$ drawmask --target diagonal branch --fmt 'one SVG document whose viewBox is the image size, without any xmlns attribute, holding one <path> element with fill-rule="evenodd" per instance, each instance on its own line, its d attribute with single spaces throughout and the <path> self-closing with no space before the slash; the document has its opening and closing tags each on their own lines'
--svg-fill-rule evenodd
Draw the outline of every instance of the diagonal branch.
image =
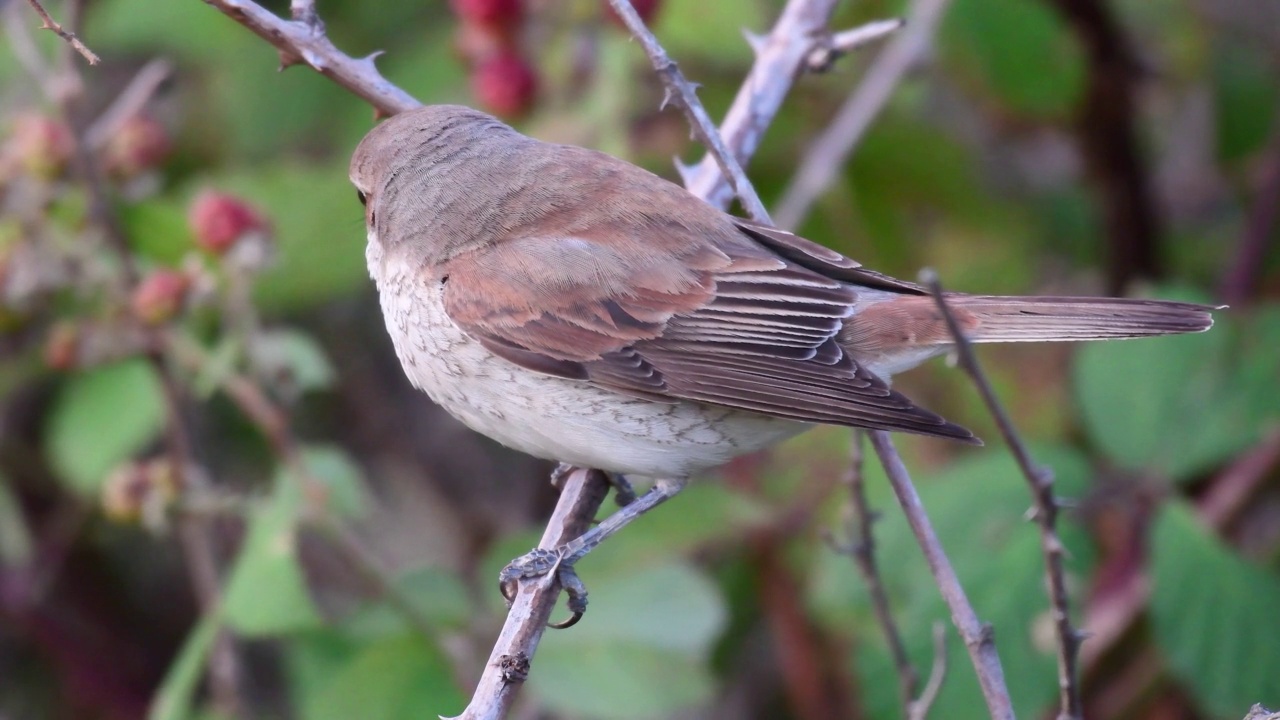
<svg viewBox="0 0 1280 720">
<path fill-rule="evenodd" d="M 687 80 L 676 64 L 667 54 L 651 31 L 646 26 L 628 0 L 609 0 L 611 6 L 642 46 L 666 89 L 663 104 L 674 103 L 683 110 L 691 125 L 695 136 L 707 149 L 727 178 L 729 184 L 752 219 L 761 223 L 772 224 L 769 214 L 748 180 L 737 155 L 731 152 L 696 95 L 694 85 Z"/>
<path fill-rule="evenodd" d="M 281 68 L 300 63 L 305 64 L 368 102 L 383 114 L 390 115 L 421 106 L 421 102 L 384 78 L 377 69 L 374 61 L 378 52 L 362 58 L 354 58 L 338 50 L 328 38 L 311 2 L 296 1 L 291 4 L 295 20 L 282 19 L 250 0 L 203 0 L 261 37 L 281 52 Z"/>
<path fill-rule="evenodd" d="M 898 678 L 900 699 L 906 713 L 910 716 L 919 679 L 917 672 L 911 661 L 894 618 L 875 555 L 875 544 L 872 526 L 878 515 L 870 506 L 867 498 L 864 471 L 863 430 L 854 430 L 852 434 L 849 468 L 846 477 L 850 498 L 849 541 L 835 549 L 850 556 L 867 587 L 876 620 L 885 636 Z"/>
<path fill-rule="evenodd" d="M 977 360 L 970 341 L 964 333 L 947 303 L 938 277 L 933 271 L 923 271 L 920 279 L 930 290 L 955 344 L 958 365 L 972 380 L 1029 485 L 1035 502 L 1034 518 L 1039 526 L 1049 593 L 1057 637 L 1060 696 L 1059 720 L 1081 720 L 1083 711 L 1079 683 L 1079 648 L 1084 636 L 1070 624 L 1069 601 L 1063 564 L 1065 549 L 1056 527 L 1059 504 L 1053 492 L 1054 477 L 1051 469 L 1035 463 Z"/>
<path fill-rule="evenodd" d="M 66 29 L 52 18 L 39 0 L 27 0 L 42 21 L 41 29 L 46 29 L 52 31 L 66 42 L 91 65 L 97 65 L 101 59 L 83 43 L 74 32 Z"/>
<path fill-rule="evenodd" d="M 824 34 L 837 0 L 790 0 L 767 36 L 747 36 L 756 52 L 755 61 L 718 130 L 732 156 L 745 159 L 754 155 L 766 128 L 770 125 L 795 80 L 804 69 L 808 58 L 815 48 L 815 39 Z M 710 152 L 694 166 L 679 166 L 686 187 L 693 193 L 722 209 L 726 208 L 732 199 L 733 193 L 715 155 Z"/>
<path fill-rule="evenodd" d="M 942 16 L 948 0 L 914 0 L 907 14 L 905 27 L 874 60 L 862 81 L 843 104 L 831 124 L 810 146 L 777 207 L 779 225 L 785 228 L 795 228 L 820 195 L 829 186 L 860 140 L 906 74 L 919 60 L 930 46 L 935 29 Z"/>
<path fill-rule="evenodd" d="M 869 431 L 871 443 L 884 468 L 909 524 L 921 547 L 925 558 L 951 614 L 953 622 L 964 642 L 976 671 L 979 683 L 992 720 L 1014 720 L 1014 714 L 995 645 L 993 628 L 979 619 L 970 603 L 948 558 L 943 550 L 906 468 L 888 433 L 884 431 Z"/>
</svg>

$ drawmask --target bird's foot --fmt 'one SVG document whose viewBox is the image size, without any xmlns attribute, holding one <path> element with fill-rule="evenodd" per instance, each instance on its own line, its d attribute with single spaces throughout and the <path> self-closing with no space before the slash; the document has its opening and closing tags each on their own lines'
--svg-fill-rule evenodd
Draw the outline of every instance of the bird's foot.
<svg viewBox="0 0 1280 720">
<path fill-rule="evenodd" d="M 569 619 L 560 623 L 550 623 L 551 627 L 566 628 L 576 624 L 585 612 L 587 601 L 586 587 L 573 569 L 574 564 L 629 523 L 678 493 L 684 487 L 685 479 L 659 479 L 646 493 L 617 511 L 579 537 L 556 549 L 537 548 L 514 560 L 501 571 L 499 578 L 499 588 L 509 604 L 514 602 L 521 581 L 545 577 L 557 580 L 569 596 L 568 607 L 572 614 Z"/>
<path fill-rule="evenodd" d="M 499 588 L 509 606 L 514 602 L 520 582 L 553 575 L 568 595 L 567 606 L 571 613 L 570 618 L 557 623 L 553 622 L 547 623 L 550 627 L 561 629 L 570 627 L 577 623 L 585 613 L 588 593 L 584 584 L 572 566 L 578 557 L 567 545 L 555 550 L 536 548 L 530 552 L 511 561 L 499 574 Z"/>
</svg>

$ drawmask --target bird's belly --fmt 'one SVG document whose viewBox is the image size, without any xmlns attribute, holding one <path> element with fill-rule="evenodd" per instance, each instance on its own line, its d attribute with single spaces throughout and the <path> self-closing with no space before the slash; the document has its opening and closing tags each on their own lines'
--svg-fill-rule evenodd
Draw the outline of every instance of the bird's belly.
<svg viewBox="0 0 1280 720">
<path fill-rule="evenodd" d="M 536 373 L 494 355 L 463 332 L 445 314 L 442 301 L 443 286 L 424 277 L 394 272 L 394 268 L 380 268 L 376 273 L 384 317 L 397 354 L 410 381 L 465 425 L 507 446 L 541 458 L 612 471 L 652 477 L 685 477 L 805 431 L 809 425 L 746 412 L 688 402 L 661 403 L 633 398 L 593 386 L 589 383 Z"/>
</svg>

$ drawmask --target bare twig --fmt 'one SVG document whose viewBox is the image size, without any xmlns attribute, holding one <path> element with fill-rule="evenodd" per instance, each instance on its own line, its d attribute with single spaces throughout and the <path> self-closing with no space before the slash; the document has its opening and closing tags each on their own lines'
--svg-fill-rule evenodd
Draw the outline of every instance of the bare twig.
<svg viewBox="0 0 1280 720">
<path fill-rule="evenodd" d="M 744 162 L 754 154 L 766 129 L 775 117 L 794 81 L 803 71 L 817 39 L 827 32 L 826 28 L 836 4 L 836 0 L 789 0 L 771 31 L 764 37 L 747 35 L 756 55 L 753 66 L 740 88 L 718 131 L 730 152 Z M 677 164 L 687 189 L 716 207 L 727 208 L 733 197 L 733 192 L 714 154 L 709 151 L 703 159 L 691 167 Z"/>
<path fill-rule="evenodd" d="M 511 705 L 528 672 L 528 668 L 561 590 L 557 573 L 550 573 L 536 582 L 522 582 L 471 701 L 457 720 L 497 720 L 503 717 Z M 608 492 L 609 484 L 600 471 L 576 469 L 568 475 L 561 492 L 561 496 L 538 547 L 553 550 L 562 546 L 586 532 Z"/>
<path fill-rule="evenodd" d="M 101 59 L 93 52 L 79 39 L 75 33 L 66 29 L 52 18 L 39 0 L 28 0 L 28 2 L 42 20 L 41 29 L 46 29 L 55 33 L 73 48 L 91 65 L 97 65 Z"/>
<path fill-rule="evenodd" d="M 160 86 L 169 78 L 173 69 L 171 63 L 163 59 L 153 59 L 144 65 L 112 103 L 89 127 L 84 134 L 86 144 L 93 150 L 100 150 L 125 122 L 139 113 L 153 97 Z"/>
<path fill-rule="evenodd" d="M 884 468 L 908 522 L 925 556 L 926 561 L 973 663 L 988 710 L 993 720 L 1012 720 L 1014 715 L 994 641 L 994 632 L 991 626 L 980 621 L 968 599 L 933 529 L 904 464 L 887 431 L 869 431 L 871 442 Z"/>
<path fill-rule="evenodd" d="M 848 544 L 837 549 L 851 556 L 868 589 L 877 623 L 884 634 L 893 660 L 899 683 L 899 693 L 905 711 L 909 715 L 915 701 L 918 674 L 909 657 L 894 618 L 875 557 L 875 546 L 872 526 L 878 515 L 871 509 L 866 496 L 864 472 L 863 430 L 854 430 L 852 434 L 849 471 L 846 476 L 850 497 L 849 539 Z"/>
<path fill-rule="evenodd" d="M 843 104 L 829 127 L 811 144 L 777 207 L 778 223 L 783 228 L 793 228 L 802 220 L 818 197 L 831 183 L 873 120 L 883 107 L 903 77 L 925 53 L 929 47 L 936 27 L 948 0 L 913 0 L 906 16 L 906 25 L 877 57 L 858 86 Z"/>
<path fill-rule="evenodd" d="M 940 693 L 946 674 L 947 666 L 945 625 L 940 621 L 935 621 L 933 628 L 933 642 L 934 658 L 926 685 L 919 698 L 908 705 L 907 720 L 925 720 L 928 714 Z"/>
<path fill-rule="evenodd" d="M 666 86 L 663 104 L 674 103 L 684 111 L 697 138 L 714 158 L 750 217 L 757 222 L 771 224 L 770 216 L 749 182 L 737 156 L 730 151 L 697 96 L 694 88 L 645 25 L 628 0 L 609 0 L 611 6 L 645 50 L 657 74 Z"/>
<path fill-rule="evenodd" d="M 874 21 L 855 28 L 833 34 L 810 52 L 806 59 L 806 69 L 815 72 L 825 72 L 841 57 L 862 46 L 883 38 L 903 28 L 904 20 L 896 19 Z"/>
<path fill-rule="evenodd" d="M 974 384 L 1031 489 L 1035 504 L 1034 518 L 1039 526 L 1048 588 L 1058 643 L 1058 677 L 1060 689 L 1059 720 L 1079 720 L 1083 714 L 1079 683 L 1079 648 L 1084 636 L 1070 624 L 1069 599 L 1063 564 L 1065 549 L 1056 527 L 1059 504 L 1054 494 L 1054 477 L 1051 469 L 1035 463 L 1006 411 L 995 394 L 975 355 L 970 341 L 961 328 L 949 306 L 936 273 L 927 269 L 921 273 L 921 280 L 930 290 L 955 344 L 959 367 L 968 375 Z"/>
<path fill-rule="evenodd" d="M 374 61 L 378 52 L 362 58 L 353 58 L 338 50 L 324 33 L 324 27 L 315 13 L 314 3 L 300 0 L 290 4 L 295 20 L 282 19 L 250 0 L 203 0 L 261 37 L 280 51 L 282 67 L 304 63 L 368 102 L 381 112 L 389 115 L 422 106 L 420 102 L 384 78 L 377 69 Z"/>
</svg>

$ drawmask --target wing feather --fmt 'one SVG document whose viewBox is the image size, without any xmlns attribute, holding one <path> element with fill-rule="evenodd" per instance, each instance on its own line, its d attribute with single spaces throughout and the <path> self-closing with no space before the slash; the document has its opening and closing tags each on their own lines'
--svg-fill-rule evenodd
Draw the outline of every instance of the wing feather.
<svg viewBox="0 0 1280 720">
<path fill-rule="evenodd" d="M 898 430 L 972 440 L 973 434 L 916 405 L 855 362 L 837 340 L 858 296 L 846 279 L 869 277 L 854 261 L 779 230 L 761 241 L 763 231 L 753 226 L 739 230 L 726 220 L 723 228 L 666 227 L 657 245 L 616 241 L 628 228 L 600 228 L 570 237 L 523 237 L 461 254 L 447 262 L 446 311 L 460 327 L 498 355 L 531 370 L 586 381 L 606 389 L 659 402 L 696 401 L 799 421 Z"/>
</svg>

